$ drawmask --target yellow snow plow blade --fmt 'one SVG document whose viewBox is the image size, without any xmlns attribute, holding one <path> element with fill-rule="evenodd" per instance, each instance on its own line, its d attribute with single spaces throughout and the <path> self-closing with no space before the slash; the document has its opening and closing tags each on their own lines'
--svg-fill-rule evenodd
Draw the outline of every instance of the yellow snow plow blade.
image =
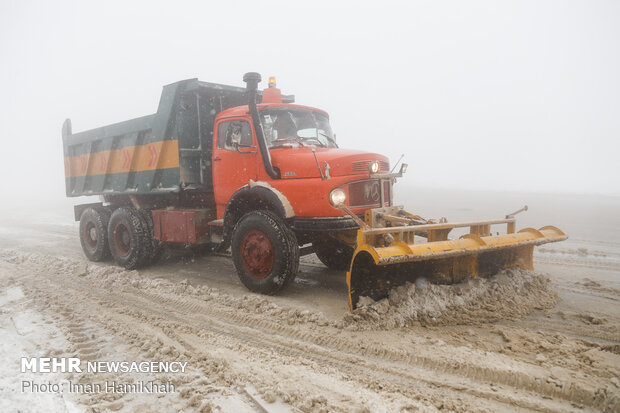
<svg viewBox="0 0 620 413">
<path fill-rule="evenodd" d="M 455 223 L 436 223 L 399 226 L 386 226 L 397 221 L 401 222 L 413 221 L 412 216 L 401 209 L 392 207 L 387 213 L 384 209 L 367 214 L 366 224 L 357 231 L 357 245 L 347 276 L 349 291 L 349 303 L 352 310 L 356 307 L 360 297 L 367 296 L 375 300 L 387 297 L 390 289 L 408 282 L 412 282 L 419 277 L 424 277 L 434 283 L 449 284 L 458 282 L 468 276 L 491 275 L 503 270 L 512 268 L 533 269 L 533 246 L 565 240 L 567 236 L 558 228 L 549 225 L 539 229 L 525 228 L 515 233 L 515 219 L 512 214 L 503 219 Z M 454 240 L 448 240 L 448 234 L 453 228 L 469 227 L 469 233 Z M 501 235 L 491 235 L 490 227 L 497 224 L 507 224 L 507 232 Z M 426 237 L 428 242 L 419 242 L 415 235 Z M 376 228 L 377 224 L 384 226 Z"/>
</svg>

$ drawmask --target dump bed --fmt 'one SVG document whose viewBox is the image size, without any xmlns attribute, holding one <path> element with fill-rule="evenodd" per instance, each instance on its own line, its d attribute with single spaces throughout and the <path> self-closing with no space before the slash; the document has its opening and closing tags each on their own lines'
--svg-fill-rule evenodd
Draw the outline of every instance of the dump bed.
<svg viewBox="0 0 620 413">
<path fill-rule="evenodd" d="M 212 191 L 212 177 L 211 158 L 214 120 L 217 113 L 229 108 L 247 104 L 245 88 L 198 81 L 198 79 L 188 79 L 164 86 L 157 113 L 150 115 L 86 131 L 73 134 L 70 120 L 65 121 L 62 132 L 64 151 L 66 194 L 70 197 L 103 194 L 158 194 L 176 192 L 188 187 Z"/>
</svg>

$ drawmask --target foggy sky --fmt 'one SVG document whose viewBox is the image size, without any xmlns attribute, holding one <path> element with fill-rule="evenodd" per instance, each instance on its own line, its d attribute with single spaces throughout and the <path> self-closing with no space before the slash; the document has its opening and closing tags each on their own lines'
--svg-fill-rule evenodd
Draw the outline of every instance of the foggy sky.
<svg viewBox="0 0 620 413">
<path fill-rule="evenodd" d="M 527 191 L 620 193 L 620 1 L 413 2 L 268 2 L 115 2 L 42 2 L 0 0 L 0 137 L 3 149 L 0 165 L 3 193 L 27 196 L 35 192 L 48 197 L 64 197 L 61 125 L 65 118 L 71 118 L 75 132 L 156 112 L 162 86 L 186 78 L 241 86 L 244 72 L 259 71 L 264 79 L 274 74 L 283 93 L 296 95 L 297 102 L 328 110 L 340 146 L 384 153 L 394 162 L 402 152 L 411 170 L 402 182 L 412 186 Z"/>
</svg>

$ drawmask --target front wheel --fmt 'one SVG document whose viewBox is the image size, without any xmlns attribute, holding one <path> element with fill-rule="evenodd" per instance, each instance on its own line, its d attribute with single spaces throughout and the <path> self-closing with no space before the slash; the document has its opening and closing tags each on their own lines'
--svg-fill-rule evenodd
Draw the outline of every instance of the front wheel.
<svg viewBox="0 0 620 413">
<path fill-rule="evenodd" d="M 295 236 L 279 216 L 269 211 L 253 211 L 243 216 L 237 224 L 233 232 L 231 249 L 234 264 L 241 282 L 251 291 L 264 294 L 275 294 L 293 280 L 296 275 L 299 264 L 299 250 Z"/>
<path fill-rule="evenodd" d="M 351 247 L 333 238 L 326 238 L 328 239 L 323 239 L 313 242 L 313 246 L 316 254 L 320 261 L 329 268 L 335 270 L 348 270 L 350 266 L 354 251 Z"/>
</svg>

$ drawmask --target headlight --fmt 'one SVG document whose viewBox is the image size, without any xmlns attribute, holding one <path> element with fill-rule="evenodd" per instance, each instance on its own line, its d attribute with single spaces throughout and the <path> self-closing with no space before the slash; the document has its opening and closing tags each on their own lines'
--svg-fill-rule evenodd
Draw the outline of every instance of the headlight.
<svg viewBox="0 0 620 413">
<path fill-rule="evenodd" d="M 329 196 L 329 199 L 333 206 L 339 206 L 344 204 L 346 200 L 346 195 L 343 189 L 339 188 L 335 188 L 337 189 L 332 190 Z"/>
<path fill-rule="evenodd" d="M 371 173 L 377 173 L 379 170 L 379 162 L 377 161 L 375 161 L 371 163 L 369 167 Z"/>
</svg>

